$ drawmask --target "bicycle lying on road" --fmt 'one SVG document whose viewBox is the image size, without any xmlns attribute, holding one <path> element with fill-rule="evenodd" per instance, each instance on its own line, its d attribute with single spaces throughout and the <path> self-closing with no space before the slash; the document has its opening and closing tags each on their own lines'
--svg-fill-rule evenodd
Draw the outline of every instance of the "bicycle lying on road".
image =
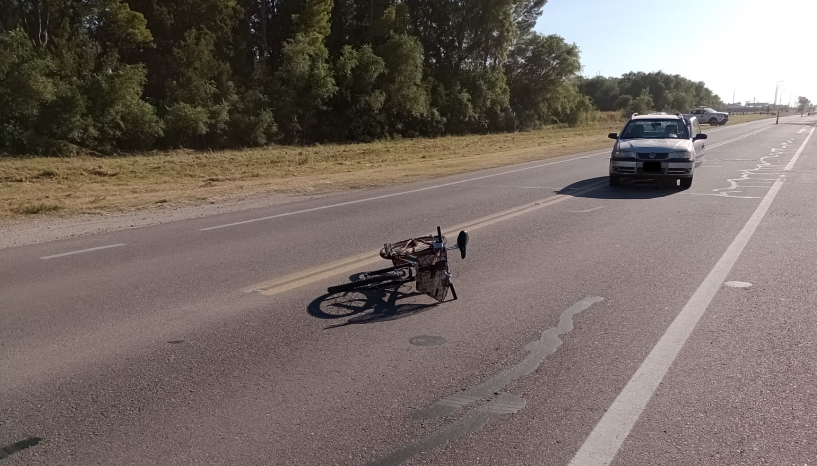
<svg viewBox="0 0 817 466">
<path fill-rule="evenodd" d="M 395 243 L 386 243 L 379 253 L 381 257 L 392 262 L 392 267 L 361 274 L 357 280 L 328 288 L 328 293 L 337 293 L 355 290 L 388 286 L 392 284 L 399 284 L 415 281 L 417 291 L 426 294 L 440 302 L 444 301 L 450 288 L 453 299 L 457 298 L 448 264 L 447 251 L 459 249 L 461 258 L 465 258 L 469 236 L 467 231 L 461 231 L 457 238 L 457 244 L 453 246 L 446 246 L 447 239 L 442 234 L 441 229 L 438 225 L 436 234 L 412 238 Z"/>
</svg>

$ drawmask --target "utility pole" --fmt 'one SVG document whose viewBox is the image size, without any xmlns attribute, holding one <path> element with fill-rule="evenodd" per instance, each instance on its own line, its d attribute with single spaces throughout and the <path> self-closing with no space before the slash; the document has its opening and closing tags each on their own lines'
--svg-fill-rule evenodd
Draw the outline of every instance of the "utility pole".
<svg viewBox="0 0 817 466">
<path fill-rule="evenodd" d="M 775 90 L 775 98 L 773 104 L 776 108 L 777 105 L 778 97 L 778 92 L 781 86 L 781 83 L 784 83 L 784 80 L 781 80 L 777 82 Z"/>
</svg>

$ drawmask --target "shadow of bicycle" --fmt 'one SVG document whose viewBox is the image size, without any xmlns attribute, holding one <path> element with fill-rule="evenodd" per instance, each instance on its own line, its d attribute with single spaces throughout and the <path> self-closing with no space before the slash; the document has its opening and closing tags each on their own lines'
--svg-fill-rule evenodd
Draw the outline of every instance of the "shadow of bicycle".
<svg viewBox="0 0 817 466">
<path fill-rule="evenodd" d="M 437 306 L 438 302 L 428 303 L 428 298 L 425 294 L 414 291 L 413 283 L 404 283 L 374 288 L 370 288 L 324 295 L 316 299 L 308 305 L 307 312 L 313 317 L 326 320 L 339 319 L 348 319 L 343 322 L 327 326 L 326 330 L 350 325 L 377 323 L 400 319 L 412 316 Z"/>
</svg>

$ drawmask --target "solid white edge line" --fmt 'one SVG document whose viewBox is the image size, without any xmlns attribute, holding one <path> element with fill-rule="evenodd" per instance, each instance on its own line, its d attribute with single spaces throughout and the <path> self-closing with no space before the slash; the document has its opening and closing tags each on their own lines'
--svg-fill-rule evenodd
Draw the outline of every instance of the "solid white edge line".
<svg viewBox="0 0 817 466">
<path fill-rule="evenodd" d="M 118 243 L 120 244 L 115 244 L 97 247 L 74 251 L 58 254 L 40 257 L 41 260 L 46 260 L 68 256 L 73 255 L 101 250 L 119 247 L 127 245 L 125 243 Z"/>
<path fill-rule="evenodd" d="M 607 466 L 614 460 L 619 450 L 672 364 L 706 310 L 767 212 L 783 184 L 783 177 L 780 176 L 763 199 L 753 214 L 722 256 L 637 370 L 586 439 L 569 464 L 569 466 Z M 801 150 L 805 147 L 814 132 L 814 127 L 802 144 Z"/>
<path fill-rule="evenodd" d="M 541 168 L 547 166 L 585 159 L 609 153 L 607 151 L 574 158 L 541 164 L 482 176 L 433 186 L 406 191 L 345 202 L 279 214 L 226 224 L 209 227 L 200 229 L 199 231 L 207 231 L 253 223 L 284 217 L 350 205 L 377 200 L 421 192 L 480 180 L 534 169 Z"/>
</svg>

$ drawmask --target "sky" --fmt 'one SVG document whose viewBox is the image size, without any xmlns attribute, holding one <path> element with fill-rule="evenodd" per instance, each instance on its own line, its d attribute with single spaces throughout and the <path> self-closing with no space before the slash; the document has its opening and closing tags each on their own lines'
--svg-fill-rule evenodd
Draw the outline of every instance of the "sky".
<svg viewBox="0 0 817 466">
<path fill-rule="evenodd" d="M 726 103 L 735 102 L 772 102 L 779 84 L 778 104 L 794 103 L 800 94 L 817 102 L 817 55 L 813 51 L 817 41 L 817 0 L 549 0 L 535 29 L 542 34 L 556 34 L 580 47 L 584 76 L 619 76 L 630 71 L 662 71 L 683 76 L 696 81 L 702 81 Z"/>
</svg>

